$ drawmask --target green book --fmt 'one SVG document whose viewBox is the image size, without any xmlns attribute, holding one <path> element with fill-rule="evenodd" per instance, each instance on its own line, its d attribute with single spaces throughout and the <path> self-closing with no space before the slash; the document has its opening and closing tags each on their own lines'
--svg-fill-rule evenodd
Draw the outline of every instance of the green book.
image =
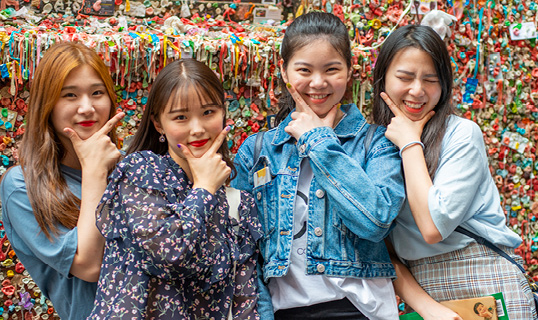
<svg viewBox="0 0 538 320">
<path fill-rule="evenodd" d="M 489 320 L 509 320 L 508 313 L 507 315 L 506 307 L 502 293 L 497 293 L 490 296 L 457 300 L 444 301 L 440 303 L 458 313 L 464 320 L 474 320 L 478 319 Z M 400 320 L 421 320 L 423 319 L 417 312 L 405 314 L 400 316 Z"/>
</svg>

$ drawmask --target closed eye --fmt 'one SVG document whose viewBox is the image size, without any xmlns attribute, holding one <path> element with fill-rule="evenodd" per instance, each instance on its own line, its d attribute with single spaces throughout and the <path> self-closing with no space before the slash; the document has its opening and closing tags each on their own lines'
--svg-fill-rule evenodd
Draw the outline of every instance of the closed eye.
<svg viewBox="0 0 538 320">
<path fill-rule="evenodd" d="M 340 71 L 340 69 L 335 67 L 331 67 L 333 68 L 330 68 L 326 71 L 329 72 L 335 72 Z"/>
</svg>

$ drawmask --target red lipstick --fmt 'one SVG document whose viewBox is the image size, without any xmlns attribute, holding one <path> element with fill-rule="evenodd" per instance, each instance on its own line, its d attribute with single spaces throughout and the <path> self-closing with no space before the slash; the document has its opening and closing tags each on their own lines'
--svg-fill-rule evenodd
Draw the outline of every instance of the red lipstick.
<svg viewBox="0 0 538 320">
<path fill-rule="evenodd" d="M 84 127 L 89 127 L 93 126 L 96 122 L 97 121 L 81 121 L 83 122 L 79 122 L 78 124 Z"/>
<path fill-rule="evenodd" d="M 210 140 L 208 139 L 202 139 L 204 140 L 199 140 L 190 142 L 189 144 L 194 147 L 202 147 Z"/>
</svg>

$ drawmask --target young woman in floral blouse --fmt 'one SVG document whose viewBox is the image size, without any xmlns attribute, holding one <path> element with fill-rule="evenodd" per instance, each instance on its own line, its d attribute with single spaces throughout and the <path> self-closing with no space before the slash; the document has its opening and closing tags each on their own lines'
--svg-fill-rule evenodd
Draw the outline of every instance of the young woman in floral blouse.
<svg viewBox="0 0 538 320">
<path fill-rule="evenodd" d="M 106 239 L 105 252 L 95 306 L 89 319 L 259 319 L 257 311 L 256 265 L 257 257 L 256 242 L 261 236 L 261 229 L 253 199 L 248 193 L 241 192 L 237 219 L 230 217 L 225 184 L 234 170 L 224 141 L 229 128 L 225 126 L 224 92 L 220 81 L 206 65 L 193 59 L 182 59 L 166 66 L 154 82 L 140 126 L 128 150 L 128 155 L 115 169 L 97 212 L 97 225 Z"/>
</svg>

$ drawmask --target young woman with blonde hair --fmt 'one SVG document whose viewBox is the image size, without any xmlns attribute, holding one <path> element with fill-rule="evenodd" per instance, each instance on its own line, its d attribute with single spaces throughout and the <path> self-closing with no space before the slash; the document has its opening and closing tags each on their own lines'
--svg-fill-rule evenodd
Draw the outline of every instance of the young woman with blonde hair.
<svg viewBox="0 0 538 320">
<path fill-rule="evenodd" d="M 85 319 L 92 309 L 103 254 L 104 240 L 95 225 L 95 209 L 106 187 L 108 174 L 120 157 L 113 130 L 117 122 L 123 117 L 123 112 L 116 115 L 114 86 L 108 69 L 95 51 L 82 44 L 64 42 L 54 45 L 48 49 L 41 60 L 31 84 L 26 126 L 20 149 L 20 166 L 15 166 L 4 174 L 0 188 L 0 195 L 2 203 L 2 218 L 7 236 L 15 252 L 45 296 L 49 298 L 62 319 Z"/>
</svg>

